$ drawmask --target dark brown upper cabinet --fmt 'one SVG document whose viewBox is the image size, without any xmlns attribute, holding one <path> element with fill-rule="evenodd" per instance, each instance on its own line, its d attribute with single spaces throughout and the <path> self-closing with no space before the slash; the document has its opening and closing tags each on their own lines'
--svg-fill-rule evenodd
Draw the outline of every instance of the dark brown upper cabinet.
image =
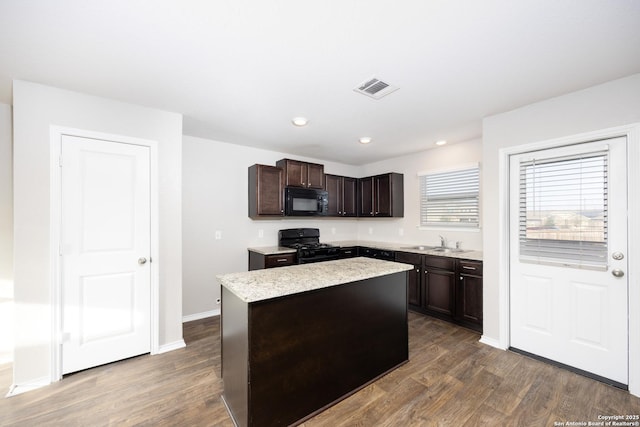
<svg viewBox="0 0 640 427">
<path fill-rule="evenodd" d="M 328 216 L 353 217 L 357 216 L 357 179 L 353 178 L 328 174 L 324 174 L 324 188 L 328 195 Z"/>
<path fill-rule="evenodd" d="M 276 162 L 276 166 L 282 168 L 284 171 L 285 186 L 324 189 L 324 165 L 299 161 L 297 160 L 283 159 Z"/>
<path fill-rule="evenodd" d="M 403 175 L 398 173 L 389 173 L 358 179 L 358 216 L 363 217 L 403 217 L 404 213 Z"/>
<path fill-rule="evenodd" d="M 283 177 L 283 170 L 279 167 L 256 164 L 249 167 L 248 172 L 248 210 L 249 217 L 254 218 L 280 216 L 284 216 L 283 195 L 284 184 Z"/>
</svg>

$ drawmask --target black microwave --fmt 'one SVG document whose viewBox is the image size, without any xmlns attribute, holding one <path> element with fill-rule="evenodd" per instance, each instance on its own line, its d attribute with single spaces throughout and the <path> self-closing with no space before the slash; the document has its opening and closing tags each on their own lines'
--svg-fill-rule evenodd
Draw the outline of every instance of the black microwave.
<svg viewBox="0 0 640 427">
<path fill-rule="evenodd" d="M 292 187 L 285 187 L 285 216 L 314 216 L 327 215 L 328 207 L 328 193 L 323 190 Z"/>
</svg>

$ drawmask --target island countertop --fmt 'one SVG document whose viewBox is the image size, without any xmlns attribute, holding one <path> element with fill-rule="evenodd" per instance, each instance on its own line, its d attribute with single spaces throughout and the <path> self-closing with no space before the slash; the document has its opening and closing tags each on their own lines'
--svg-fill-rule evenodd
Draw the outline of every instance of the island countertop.
<svg viewBox="0 0 640 427">
<path fill-rule="evenodd" d="M 251 303 L 313 290 L 400 272 L 412 270 L 414 266 L 402 263 L 362 257 L 358 257 L 317 263 L 306 264 L 220 275 L 216 277 L 220 283 L 243 301 Z"/>
</svg>

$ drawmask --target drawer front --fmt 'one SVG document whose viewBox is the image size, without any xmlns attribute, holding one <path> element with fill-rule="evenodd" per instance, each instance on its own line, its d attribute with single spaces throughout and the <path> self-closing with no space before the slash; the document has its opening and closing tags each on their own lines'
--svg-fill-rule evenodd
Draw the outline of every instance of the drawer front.
<svg viewBox="0 0 640 427">
<path fill-rule="evenodd" d="M 455 265 L 456 259 L 452 258 L 436 256 L 432 256 L 426 255 L 424 259 L 425 259 L 425 267 L 438 268 L 447 270 L 451 271 L 455 271 Z"/>
<path fill-rule="evenodd" d="M 460 274 L 468 274 L 482 276 L 483 272 L 483 266 L 482 262 L 461 260 L 459 262 L 459 270 Z"/>
<path fill-rule="evenodd" d="M 347 248 L 341 248 L 340 251 L 340 258 L 346 258 L 357 257 L 358 255 L 358 249 L 355 247 L 349 247 Z"/>
<path fill-rule="evenodd" d="M 265 257 L 265 268 L 270 268 L 291 265 L 295 264 L 296 254 L 294 253 L 286 253 L 288 254 L 269 255 Z"/>
<path fill-rule="evenodd" d="M 400 252 L 396 252 L 395 259 L 398 263 L 399 262 L 416 265 L 421 265 L 422 263 L 422 255 L 413 253 Z"/>
</svg>

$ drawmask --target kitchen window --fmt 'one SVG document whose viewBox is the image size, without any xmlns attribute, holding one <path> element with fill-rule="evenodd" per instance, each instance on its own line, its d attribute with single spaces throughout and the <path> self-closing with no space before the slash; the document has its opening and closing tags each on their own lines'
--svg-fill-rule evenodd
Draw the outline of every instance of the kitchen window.
<svg viewBox="0 0 640 427">
<path fill-rule="evenodd" d="M 479 228 L 479 164 L 474 165 L 460 169 L 419 173 L 420 187 L 420 227 L 438 226 L 462 228 Z"/>
</svg>

